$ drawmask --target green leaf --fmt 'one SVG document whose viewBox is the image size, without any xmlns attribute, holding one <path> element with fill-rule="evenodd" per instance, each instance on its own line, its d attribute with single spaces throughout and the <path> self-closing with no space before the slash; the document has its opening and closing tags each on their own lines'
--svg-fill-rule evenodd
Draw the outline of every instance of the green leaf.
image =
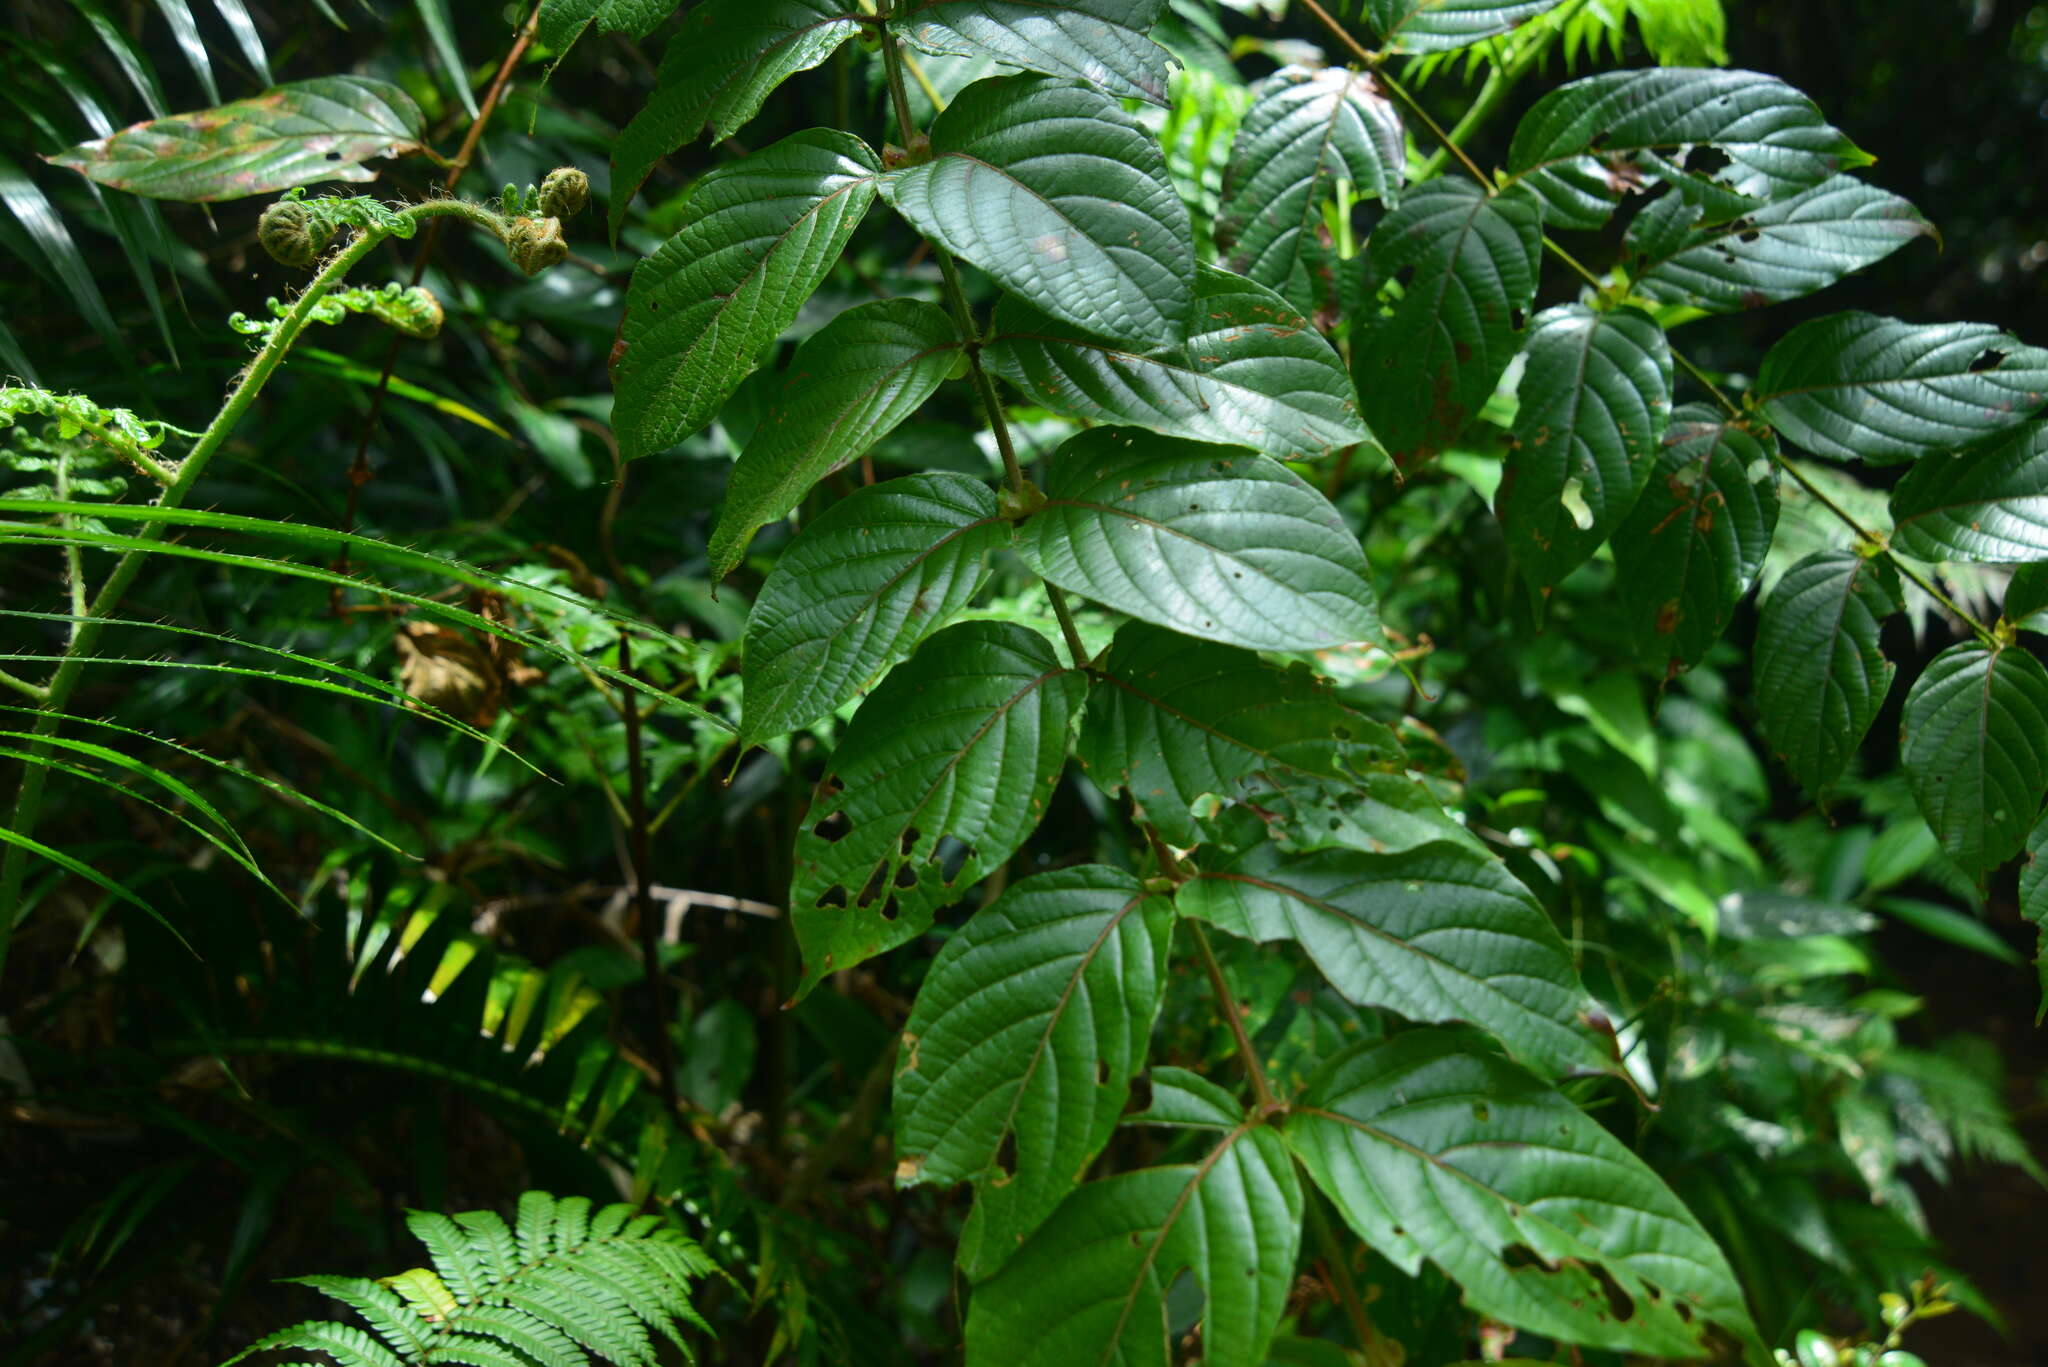
<svg viewBox="0 0 2048 1367">
<path fill-rule="evenodd" d="M 695 140 L 708 124 L 714 141 L 727 138 L 752 119 L 775 89 L 792 76 L 822 63 L 860 27 L 851 9 L 832 0 L 709 0 L 689 11 L 682 26 L 669 41 L 658 72 L 655 90 L 614 143 L 610 229 L 615 239 L 630 202 L 660 159 Z"/>
<path fill-rule="evenodd" d="M 1198 1164 L 1140 1169 L 1084 1186 L 1066 1200 L 996 1276 L 975 1290 L 965 1328 L 967 1362 L 1024 1367 L 1167 1367 L 1169 1357 L 1167 1301 L 1169 1290 L 1186 1271 L 1207 1296 L 1202 1321 L 1203 1360 L 1218 1364 L 1258 1364 L 1282 1317 L 1295 1272 L 1303 1207 L 1298 1177 L 1276 1130 L 1247 1120 L 1220 1134 L 1217 1146 Z"/>
<path fill-rule="evenodd" d="M 1601 314 L 1575 303 L 1549 309 L 1537 317 L 1530 332 L 1521 395 L 1496 506 L 1510 554 L 1544 593 L 1592 554 L 1629 513 L 1649 479 L 1671 410 L 1672 360 L 1662 327 L 1634 307 Z"/>
<path fill-rule="evenodd" d="M 644 39 L 679 6 L 672 0 L 542 0 L 536 22 L 536 37 L 541 46 L 553 50 L 556 64 L 593 24 L 602 33 L 621 32 L 636 40 Z"/>
<path fill-rule="evenodd" d="M 1517 127 L 1509 152 L 1509 183 L 1527 183 L 1544 202 L 1547 228 L 1598 228 L 1624 194 L 1655 178 L 1670 182 L 1679 194 L 1707 206 L 1712 220 L 1733 218 L 1872 160 L 1825 120 L 1810 99 L 1778 79 L 1746 71 L 1658 68 L 1604 73 L 1565 84 L 1536 101 Z M 1726 153 L 1728 165 L 1708 174 L 1682 169 L 1686 152 L 1702 144 Z"/>
<path fill-rule="evenodd" d="M 944 248 L 989 273 L 999 285 L 1046 313 L 1100 336 L 1148 350 L 1181 341 L 1191 309 L 1194 253 L 1190 218 L 1168 177 L 1159 144 L 1116 101 L 1090 87 L 1037 75 L 1018 75 L 975 82 L 962 92 L 931 127 L 932 161 L 891 172 L 882 181 L 882 195 L 914 226 Z"/>
<path fill-rule="evenodd" d="M 1695 228 L 1701 207 L 1674 193 L 1654 202 L 1630 224 L 1625 245 L 1634 256 L 1633 291 L 1661 303 L 1686 305 L 1712 312 L 1736 312 L 1811 294 L 1891 254 L 1919 235 L 1938 237 L 1936 230 L 1907 200 L 1845 176 L 1837 177 L 1713 227 Z"/>
<path fill-rule="evenodd" d="M 34 181 L 9 159 L 0 154 L 0 204 L 16 219 L 46 259 L 84 319 L 117 356 L 126 357 L 126 343 L 92 274 L 91 266 L 56 208 Z M 13 366 L 11 372 L 28 375 L 27 367 Z"/>
<path fill-rule="evenodd" d="M 325 181 L 369 182 L 376 174 L 361 164 L 371 158 L 403 156 L 421 149 L 425 123 L 420 109 L 401 88 L 384 81 L 358 76 L 332 76 L 281 85 L 247 100 L 141 123 L 47 158 L 101 184 L 151 198 L 198 202 L 232 200 Z"/>
<path fill-rule="evenodd" d="M 1917 461 L 1891 493 L 1890 507 L 1895 524 L 1890 543 L 1902 552 L 1923 560 L 1998 563 L 2048 561 L 2048 423 L 2035 421 L 1990 444 L 1953 454 L 1930 454 Z"/>
<path fill-rule="evenodd" d="M 1390 729 L 1340 702 L 1329 685 L 1302 668 L 1278 669 L 1250 652 L 1132 622 L 1119 630 L 1109 650 L 1091 671 L 1094 683 L 1076 747 L 1077 758 L 1101 788 L 1128 792 L 1145 820 L 1176 847 L 1193 847 L 1202 835 L 1190 808 L 1202 795 L 1237 796 L 1250 780 L 1274 790 L 1402 764 L 1402 750 Z"/>
<path fill-rule="evenodd" d="M 899 1184 L 976 1182 L 976 1209 L 962 1237 L 961 1266 L 976 1281 L 991 1275 L 1074 1187 L 1116 1127 L 1134 1077 L 1144 1066 L 1149 1038 L 1168 980 L 1167 954 L 1173 925 L 1172 904 L 1120 870 L 1093 865 L 1032 876 L 974 915 L 941 950 L 920 990 L 905 1032 L 894 1089 Z"/>
<path fill-rule="evenodd" d="M 1326 1063 L 1283 1122 L 1288 1143 L 1360 1237 L 1410 1276 L 1428 1259 L 1460 1285 L 1471 1309 L 1527 1331 L 1584 1347 L 1688 1358 L 1706 1355 L 1717 1324 L 1765 1359 L 1728 1262 L 1710 1236 L 1656 1174 L 1617 1139 L 1554 1090 L 1457 1032 L 1427 1029 L 1362 1044 Z"/>
<path fill-rule="evenodd" d="M 1812 320 L 1792 330 L 1766 353 L 1751 395 L 1784 437 L 1813 454 L 1833 459 L 1886 463 L 1911 460 L 1931 451 L 1965 446 L 2016 426 L 2048 400 L 2048 351 L 2026 346 L 1989 324 L 1911 324 L 1858 311 Z"/>
<path fill-rule="evenodd" d="M 1413 467 L 1449 446 L 1489 399 L 1521 343 L 1536 290 L 1542 239 L 1538 206 L 1530 195 L 1487 196 L 1478 186 L 1449 176 L 1417 186 L 1375 229 L 1369 245 L 1374 278 L 1403 283 L 1389 315 L 1366 314 L 1353 326 L 1353 373 L 1365 418 L 1399 466 Z"/>
<path fill-rule="evenodd" d="M 1203 870 L 1178 891 L 1178 910 L 1260 943 L 1287 938 L 1299 943 L 1333 987 L 1355 1005 L 1387 1008 L 1418 1022 L 1468 1022 L 1494 1034 L 1518 1057 L 1550 1073 L 1612 1071 L 1613 1053 L 1580 1018 L 1591 1006 L 1566 947 L 1540 906 L 1499 860 L 1462 844 L 1437 839 L 1388 854 L 1336 847 L 1291 854 L 1264 840 Z"/>
<path fill-rule="evenodd" d="M 2037 1010 L 2036 1025 L 2048 1011 L 2048 812 L 2044 814 L 2026 839 L 2026 859 L 2020 870 L 2018 897 L 2021 913 L 2036 925 L 2038 934 L 2035 961 L 2042 995 Z"/>
<path fill-rule="evenodd" d="M 1752 673 L 1761 729 L 1771 748 L 1808 792 L 1819 792 L 1841 774 L 1881 706 L 1897 668 L 1879 652 L 1879 632 L 1882 620 L 1904 609 L 1896 574 L 1886 560 L 1863 558 L 1848 551 L 1821 551 L 1805 557 L 1782 577 L 1760 609 Z"/>
<path fill-rule="evenodd" d="M 1134 98 L 1165 106 L 1169 52 L 1146 36 L 1160 15 L 1163 0 L 1069 0 L 1056 4 L 1041 0 L 929 0 L 921 4 L 908 4 L 890 18 L 888 28 L 924 52 L 961 57 L 991 57 L 1005 65 L 1088 83 L 1117 98 Z"/>
<path fill-rule="evenodd" d="M 1779 516 L 1776 477 L 1764 446 L 1755 434 L 1731 423 L 1707 405 L 1687 405 L 1673 413 L 1661 454 L 1644 493 L 1612 540 L 1617 582 L 1632 640 L 1639 656 L 1661 672 L 1696 666 L 1720 637 L 1761 570 Z"/>
<path fill-rule="evenodd" d="M 1262 456 L 1107 427 L 1084 433 L 1064 444 L 1048 461 L 1046 504 L 1019 527 L 1019 550 L 1032 570 L 1053 583 L 1132 616 L 1194 636 L 1253 649 L 1306 650 L 1357 642 L 1378 642 L 1381 624 L 1359 543 L 1327 500 L 1291 472 Z"/>
<path fill-rule="evenodd" d="M 730 476 L 725 503 L 709 545 L 712 578 L 723 578 L 738 563 L 757 528 L 794 510 L 818 480 L 849 463 L 916 411 L 947 376 L 960 350 L 960 337 L 950 317 L 939 307 L 912 298 L 872 301 L 844 311 L 797 349 L 780 391 L 753 432 Z"/>
<path fill-rule="evenodd" d="M 1186 343 L 1149 354 L 1134 353 L 1050 318 L 1011 298 L 998 303 L 984 359 L 1032 402 L 1092 422 L 1133 425 L 1192 440 L 1253 447 L 1281 459 L 1314 459 L 1372 436 L 1360 420 L 1350 379 L 1329 343 L 1277 295 L 1253 282 L 1204 265 L 1197 270 L 1191 331 Z"/>
<path fill-rule="evenodd" d="M 2002 611 L 2003 618 L 2016 625 L 2025 624 L 2027 620 L 2048 609 L 2048 563 L 2036 562 L 2019 566 L 2012 574 L 2007 586 Z"/>
<path fill-rule="evenodd" d="M 612 421 L 626 458 L 648 455 L 707 425 L 824 277 L 874 198 L 879 164 L 866 144 L 848 134 L 822 129 L 802 132 L 706 175 L 688 192 L 677 233 L 634 271 L 612 375 L 618 398 Z"/>
<path fill-rule="evenodd" d="M 797 838 L 790 906 L 806 967 L 799 997 L 825 976 L 923 934 L 937 911 L 1007 859 L 1038 823 L 1065 761 L 1069 725 L 1087 692 L 1085 675 L 1061 667 L 1044 637 L 1014 624 L 970 620 L 937 633 L 869 695 L 847 729 Z"/>
<path fill-rule="evenodd" d="M 1381 35 L 1384 50 L 1412 53 L 1438 52 L 1463 47 L 1507 32 L 1530 19 L 1556 7 L 1563 0 L 1366 0 L 1366 15 L 1374 30 Z"/>
<path fill-rule="evenodd" d="M 1980 883 L 1984 875 L 2018 852 L 2048 790 L 2048 670 L 2022 648 L 1988 649 L 1975 644 L 1957 644 L 1935 657 L 1906 697 L 1901 730 L 1901 764 L 1918 806 L 1945 852 Z"/>
<path fill-rule="evenodd" d="M 1400 117 L 1372 74 L 1339 67 L 1314 70 L 1289 65 L 1258 82 L 1232 147 L 1214 231 L 1222 265 L 1278 292 L 1304 315 L 1335 314 L 1339 262 L 1334 248 L 1322 239 L 1325 206 L 1336 194 L 1337 181 L 1347 182 L 1356 197 L 1396 201 L 1405 171 L 1405 139 Z"/>
<path fill-rule="evenodd" d="M 983 578 L 986 555 L 1010 540 L 1010 524 L 1000 519 L 995 495 L 981 481 L 950 473 L 926 473 L 862 488 L 826 511 L 782 551 L 747 619 L 743 667 L 743 749 L 818 719 L 854 695 L 884 667 L 907 653 L 969 602 Z"/>
</svg>

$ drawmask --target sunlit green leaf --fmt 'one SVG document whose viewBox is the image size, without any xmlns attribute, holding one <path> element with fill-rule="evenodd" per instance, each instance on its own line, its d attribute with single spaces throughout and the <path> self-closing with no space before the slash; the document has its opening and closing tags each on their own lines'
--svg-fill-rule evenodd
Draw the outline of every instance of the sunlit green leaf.
<svg viewBox="0 0 2048 1367">
<path fill-rule="evenodd" d="M 1932 660 L 1907 694 L 1901 729 L 1901 764 L 1919 807 L 1947 854 L 1978 879 L 2019 851 L 2048 790 L 2048 670 L 2021 647 L 1991 650 L 1972 643 L 1951 647 Z"/>
<path fill-rule="evenodd" d="M 1463 47 L 1506 32 L 1560 4 L 1563 0 L 1365 0 L 1365 14 L 1387 50 L 1414 53 L 1442 51 Z"/>
<path fill-rule="evenodd" d="M 1891 492 L 1892 544 L 1905 553 L 1924 560 L 1993 563 L 2048 561 L 2048 423 L 2035 421 L 1996 441 L 1963 452 L 1930 454 L 1918 460 Z"/>
<path fill-rule="evenodd" d="M 1147 37 L 1163 6 L 1162 0 L 958 0 L 926 0 L 908 4 L 890 15 L 889 29 L 925 52 L 966 57 L 989 56 L 1005 65 L 1091 83 L 1109 94 L 1165 104 L 1169 52 Z"/>
<path fill-rule="evenodd" d="M 1797 781 L 1810 792 L 1819 792 L 1841 774 L 1881 706 L 1897 668 L 1879 650 L 1879 630 L 1885 618 L 1904 609 L 1896 574 L 1888 562 L 1843 551 L 1820 551 L 1804 558 L 1781 578 L 1760 609 L 1752 675 L 1763 736 Z"/>
</svg>

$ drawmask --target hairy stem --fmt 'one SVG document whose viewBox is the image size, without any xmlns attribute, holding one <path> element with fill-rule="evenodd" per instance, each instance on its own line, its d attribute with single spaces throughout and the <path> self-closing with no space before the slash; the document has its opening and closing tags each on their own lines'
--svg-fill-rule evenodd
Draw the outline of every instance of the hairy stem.
<svg viewBox="0 0 2048 1367">
<path fill-rule="evenodd" d="M 1315 1241 L 1323 1263 L 1328 1270 L 1331 1289 L 1350 1323 L 1361 1348 L 1367 1351 L 1369 1361 L 1383 1360 L 1372 1351 L 1383 1343 L 1383 1338 L 1372 1322 L 1352 1276 L 1345 1251 L 1337 1239 L 1323 1208 L 1323 1199 L 1312 1194 L 1305 1205 L 1309 1233 Z"/>
<path fill-rule="evenodd" d="M 1565 6 L 1543 17 L 1544 30 L 1540 41 L 1529 38 L 1507 65 L 1494 67 L 1466 112 L 1450 130 L 1436 152 L 1425 161 L 1415 177 L 1417 181 L 1427 180 L 1440 173 L 1454 146 L 1461 146 L 1494 115 L 1526 74 L 1550 49 L 1557 35 L 1576 9 L 1582 8 L 1589 0 L 1569 0 Z"/>
<path fill-rule="evenodd" d="M 1284 1109 L 1276 1096 L 1245 1030 L 1240 1012 L 1202 927 L 1197 921 L 1188 920 L 1189 925 L 1217 1000 L 1217 1005 L 1234 1039 L 1241 1063 L 1253 1088 L 1257 1104 L 1264 1114 Z"/>
</svg>

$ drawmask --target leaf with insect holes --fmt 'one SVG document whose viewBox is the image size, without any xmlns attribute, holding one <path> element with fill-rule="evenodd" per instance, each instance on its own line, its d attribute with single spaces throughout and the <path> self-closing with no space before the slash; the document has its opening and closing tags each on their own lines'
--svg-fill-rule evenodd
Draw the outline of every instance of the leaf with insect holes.
<svg viewBox="0 0 2048 1367">
<path fill-rule="evenodd" d="M 961 352 L 960 336 L 951 318 L 938 306 L 911 298 L 871 301 L 843 311 L 798 347 L 780 388 L 754 430 L 731 473 L 726 498 L 708 548 L 712 578 L 721 579 L 737 565 L 757 528 L 788 515 L 821 479 L 855 459 L 914 413 L 944 380 Z"/>
<path fill-rule="evenodd" d="M 1469 1032 L 1431 1028 L 1362 1043 L 1327 1061 L 1281 1123 L 1287 1143 L 1357 1235 L 1411 1278 L 1427 1259 L 1458 1284 L 1472 1310 L 1523 1330 L 1585 1347 L 1693 1359 L 1711 1351 L 1717 1325 L 1767 1361 L 1727 1258 L 1695 1217 L 1643 1160 L 1555 1089 L 1492 1053 Z"/>
<path fill-rule="evenodd" d="M 1657 179 L 1670 183 L 1676 193 L 1702 206 L 1711 222 L 1733 218 L 1820 183 L 1872 159 L 1826 121 L 1810 99 L 1775 77 L 1739 70 L 1654 68 L 1609 72 L 1569 82 L 1537 100 L 1515 130 L 1508 158 L 1509 184 L 1525 184 L 1544 201 L 1546 228 L 1598 229 L 1622 197 Z M 1692 155 L 1695 148 L 1711 148 L 1722 165 L 1705 170 Z"/>
<path fill-rule="evenodd" d="M 1995 650 L 1971 643 L 1952 646 L 1933 659 L 1908 692 L 1902 717 L 1900 763 L 1919 808 L 1947 855 L 1978 881 L 2019 851 L 2048 791 L 2048 669 L 2017 645 Z"/>
<path fill-rule="evenodd" d="M 1203 836 L 1190 808 L 1203 795 L 1236 796 L 1249 785 L 1276 790 L 1402 766 L 1402 747 L 1387 727 L 1339 701 L 1328 684 L 1301 668 L 1281 670 L 1253 653 L 1134 622 L 1119 629 L 1108 652 L 1091 668 L 1094 683 L 1076 746 L 1076 756 L 1098 785 L 1111 792 L 1122 788 L 1138 806 L 1141 817 L 1176 847 L 1193 847 Z"/>
<path fill-rule="evenodd" d="M 1163 0 L 1065 0 L 1056 4 L 1040 0 L 927 0 L 903 5 L 891 14 L 888 28 L 922 51 L 944 56 L 990 57 L 1008 66 L 1086 82 L 1115 97 L 1140 99 L 1163 107 L 1167 102 L 1167 66 L 1175 59 L 1148 36 L 1163 7 Z"/>
<path fill-rule="evenodd" d="M 1046 503 L 1019 527 L 1018 550 L 1032 570 L 1056 585 L 1149 622 L 1194 636 L 1254 649 L 1303 650 L 1378 640 L 1381 631 L 1376 603 L 1358 540 L 1323 496 L 1282 466 L 1262 456 L 1123 429 L 1103 428 L 1082 433 L 1059 448 L 1048 461 Z"/>
<path fill-rule="evenodd" d="M 1659 671 L 1696 666 L 1725 631 L 1737 605 L 1756 581 L 1771 543 L 1779 511 L 1775 473 L 1762 440 L 1705 405 L 1687 405 L 1674 412 L 1648 486 L 1612 540 L 1618 587 L 1630 637 L 1640 658 Z"/>
<path fill-rule="evenodd" d="M 1087 691 L 1086 675 L 1061 666 L 1045 638 L 1016 624 L 970 620 L 935 634 L 871 693 L 846 729 L 797 838 L 790 908 L 805 964 L 800 997 L 829 972 L 846 968 L 924 933 L 936 912 L 1010 857 L 1038 823 L 1065 762 L 1069 726 Z"/>
<path fill-rule="evenodd" d="M 78 145 L 46 158 L 103 185 L 151 198 L 192 202 L 220 202 L 326 181 L 366 182 L 376 175 L 361 163 L 373 158 L 402 156 L 421 150 L 425 116 L 402 88 L 374 78 L 344 75 L 284 84 L 245 100 L 132 125 L 105 138 Z"/>
<path fill-rule="evenodd" d="M 1932 451 L 1965 446 L 2017 426 L 2048 401 L 2048 350 L 2029 347 L 1988 324 L 1911 324 L 1862 312 L 1845 312 L 1803 323 L 1777 342 L 1764 357 L 1751 398 L 1783 436 L 1813 454 L 1835 460 L 1891 463 L 1912 460 Z"/>
<path fill-rule="evenodd" d="M 996 498 L 984 482 L 953 473 L 930 472 L 863 487 L 826 510 L 783 549 L 748 615 L 742 669 L 744 706 L 741 746 L 748 747 L 819 719 L 861 690 L 878 671 L 903 656 L 967 605 L 984 578 L 987 555 L 1009 542 L 1011 524 L 1001 519 Z"/>
<path fill-rule="evenodd" d="M 687 194 L 676 233 L 634 271 L 611 371 L 617 396 L 612 424 L 627 459 L 643 456 L 677 442 L 708 424 L 829 271 L 873 199 L 880 165 L 866 144 L 846 133 L 821 129 L 803 132 L 707 173 Z"/>
<path fill-rule="evenodd" d="M 1191 220 L 1169 178 L 1158 142 L 1114 100 L 1094 88 L 1035 74 L 981 80 L 965 88 L 935 121 L 931 131 L 932 160 L 888 174 L 881 193 L 915 228 L 1039 310 L 1100 336 L 1147 351 L 1182 341 L 1190 312 L 1195 262 Z"/>
<path fill-rule="evenodd" d="M 1917 461 L 1892 491 L 1890 506 L 1895 528 L 1890 543 L 1902 552 L 1923 560 L 1977 563 L 2016 563 L 2048 561 L 2048 422 L 2034 421 L 2007 436 L 1956 454 L 1928 454 Z"/>
<path fill-rule="evenodd" d="M 1884 559 L 1866 559 L 1847 551 L 1821 551 L 1808 556 L 1787 571 L 1760 608 L 1752 671 L 1760 726 L 1767 742 L 1807 792 L 1819 792 L 1841 774 L 1881 706 L 1897 668 L 1879 650 L 1879 631 L 1884 618 L 1904 609 L 1895 570 Z"/>
<path fill-rule="evenodd" d="M 1488 195 L 1467 181 L 1446 177 L 1417 186 L 1374 230 L 1369 248 L 1374 278 L 1401 288 L 1387 315 L 1369 311 L 1354 326 L 1352 368 L 1363 415 L 1398 466 L 1414 467 L 1450 445 L 1490 397 L 1521 344 L 1535 295 L 1541 247 L 1539 205 L 1527 194 Z"/>
<path fill-rule="evenodd" d="M 1135 1076 L 1142 1068 L 1168 977 L 1167 954 L 1174 921 L 1171 903 L 1122 870 L 1090 865 L 1027 877 L 977 913 L 943 946 L 918 992 L 905 1033 L 894 1085 L 899 1184 L 975 1182 L 976 1206 L 961 1241 L 961 1268 L 976 1281 L 991 1275 L 1074 1186 L 1113 1132 Z"/>
<path fill-rule="evenodd" d="M 1531 327 L 1518 409 L 1496 505 L 1509 553 L 1544 593 L 1590 556 L 1628 514 L 1649 479 L 1670 414 L 1673 365 L 1664 331 L 1649 315 L 1630 307 L 1601 314 L 1575 303 L 1546 310 Z"/>
<path fill-rule="evenodd" d="M 1091 337 L 1071 324 L 1052 320 L 1014 299 L 1001 299 L 984 356 L 989 366 L 1032 401 L 1055 411 L 1094 422 L 1133 425 L 1198 441 L 1248 446 L 1284 460 L 1317 459 L 1341 447 L 1372 439 L 1361 419 L 1349 377 L 1331 345 L 1275 293 L 1251 281 L 1205 265 L 1197 270 L 1193 313 L 1186 343 L 1143 355 Z"/>
<path fill-rule="evenodd" d="M 1438 52 L 1464 47 L 1507 32 L 1525 22 L 1557 7 L 1563 0 L 1366 0 L 1366 15 L 1374 30 L 1381 35 L 1383 50 L 1406 53 Z"/>
<path fill-rule="evenodd" d="M 1214 229 L 1221 260 L 1230 270 L 1275 290 L 1304 315 L 1327 313 L 1336 306 L 1338 258 L 1324 231 L 1324 210 L 1342 180 L 1358 198 L 1381 198 L 1396 204 L 1406 165 L 1404 133 L 1398 114 L 1373 74 L 1337 67 L 1314 70 L 1290 65 L 1258 82 L 1232 147 Z"/>
</svg>

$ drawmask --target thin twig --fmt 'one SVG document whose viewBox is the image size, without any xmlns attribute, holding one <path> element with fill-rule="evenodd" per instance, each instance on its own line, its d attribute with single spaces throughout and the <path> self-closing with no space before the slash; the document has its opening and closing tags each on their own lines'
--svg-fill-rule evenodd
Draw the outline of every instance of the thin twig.
<svg viewBox="0 0 2048 1367">
<path fill-rule="evenodd" d="M 1217 1000 L 1217 1004 L 1234 1038 L 1242 1065 L 1252 1086 L 1260 1111 L 1271 1113 L 1285 1108 L 1273 1091 L 1245 1030 L 1240 1012 L 1213 951 L 1199 922 L 1188 920 L 1190 927 Z"/>
</svg>

